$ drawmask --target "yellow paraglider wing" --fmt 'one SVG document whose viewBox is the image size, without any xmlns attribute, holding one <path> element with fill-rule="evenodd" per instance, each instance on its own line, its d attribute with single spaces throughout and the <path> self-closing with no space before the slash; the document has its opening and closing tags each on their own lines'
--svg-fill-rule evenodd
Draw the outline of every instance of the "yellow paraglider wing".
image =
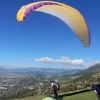
<svg viewBox="0 0 100 100">
<path fill-rule="evenodd" d="M 84 46 L 88 48 L 89 46 L 90 48 L 90 35 L 89 30 L 86 23 L 84 18 L 79 11 L 72 7 L 62 3 L 51 1 L 42 1 L 38 2 L 32 3 L 22 7 L 18 12 L 17 15 L 17 20 L 20 21 L 24 21 L 30 13 L 34 11 L 38 11 L 50 14 L 57 17 L 67 24 L 73 31 L 77 36 Z"/>
</svg>

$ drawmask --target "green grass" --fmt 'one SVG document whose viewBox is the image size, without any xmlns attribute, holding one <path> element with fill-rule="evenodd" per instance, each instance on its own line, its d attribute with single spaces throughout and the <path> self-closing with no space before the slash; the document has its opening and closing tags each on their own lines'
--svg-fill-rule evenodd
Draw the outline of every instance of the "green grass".
<svg viewBox="0 0 100 100">
<path fill-rule="evenodd" d="M 89 92 L 85 92 L 83 93 L 73 94 L 68 96 L 64 96 L 63 99 L 64 100 L 97 100 L 97 98 L 93 91 Z"/>
<path fill-rule="evenodd" d="M 71 92 L 67 93 L 59 94 L 59 95 L 62 99 L 63 100 L 97 100 L 97 98 L 93 91 L 87 90 L 82 90 L 80 91 Z M 33 97 L 28 97 L 20 99 L 9 99 L 12 100 L 41 100 L 46 96 L 35 96 Z"/>
<path fill-rule="evenodd" d="M 45 97 L 43 96 L 32 96 L 34 97 L 30 96 L 32 97 L 28 97 L 20 99 L 9 99 L 12 100 L 41 100 Z"/>
</svg>

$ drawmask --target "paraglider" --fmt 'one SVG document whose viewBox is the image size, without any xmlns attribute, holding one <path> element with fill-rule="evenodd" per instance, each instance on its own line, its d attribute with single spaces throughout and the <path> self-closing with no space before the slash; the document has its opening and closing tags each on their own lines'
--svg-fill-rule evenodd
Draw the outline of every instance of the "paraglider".
<svg viewBox="0 0 100 100">
<path fill-rule="evenodd" d="M 53 90 L 56 100 L 61 100 L 59 96 L 58 95 L 58 90 L 60 89 L 60 85 L 54 81 L 50 81 L 51 83 L 51 88 L 53 88 Z"/>
<path fill-rule="evenodd" d="M 34 11 L 38 11 L 46 13 L 54 16 L 60 19 L 68 25 L 73 31 L 77 36 L 81 42 L 84 46 L 85 47 L 87 48 L 90 47 L 90 35 L 89 30 L 84 18 L 80 12 L 74 8 L 65 4 L 57 2 L 51 1 L 41 1 L 37 2 L 31 3 L 25 6 L 21 7 L 22 8 L 18 11 L 17 16 L 17 20 L 20 22 L 26 20 L 27 16 Z"/>
</svg>

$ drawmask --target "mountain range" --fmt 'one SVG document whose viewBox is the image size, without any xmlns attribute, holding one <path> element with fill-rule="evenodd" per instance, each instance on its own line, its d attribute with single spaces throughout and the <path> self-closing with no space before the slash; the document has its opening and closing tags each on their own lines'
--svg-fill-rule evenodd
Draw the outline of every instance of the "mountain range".
<svg viewBox="0 0 100 100">
<path fill-rule="evenodd" d="M 63 68 L 59 69 L 55 68 L 38 68 L 34 67 L 24 68 L 8 69 L 3 69 L 5 68 L 0 67 L 0 74 L 12 74 L 10 73 L 15 74 L 21 74 L 19 75 L 23 74 L 26 75 L 35 74 L 39 74 L 49 76 L 57 76 L 61 75 L 59 76 L 66 75 L 81 76 L 91 73 L 99 72 L 100 70 L 100 63 L 97 64 L 92 66 L 88 68 L 83 70 L 77 69 L 67 69 Z"/>
<path fill-rule="evenodd" d="M 12 74 L 10 73 L 14 74 L 12 73 L 17 74 L 23 74 L 27 75 L 32 74 L 39 74 L 48 76 L 52 76 L 63 75 L 73 74 L 81 70 L 79 69 L 67 69 L 61 68 L 63 69 L 51 68 L 34 68 L 36 67 L 23 68 L 9 69 L 5 69 L 1 67 L 0 68 L 0 74 L 6 74 L 4 73 L 8 74 Z"/>
</svg>

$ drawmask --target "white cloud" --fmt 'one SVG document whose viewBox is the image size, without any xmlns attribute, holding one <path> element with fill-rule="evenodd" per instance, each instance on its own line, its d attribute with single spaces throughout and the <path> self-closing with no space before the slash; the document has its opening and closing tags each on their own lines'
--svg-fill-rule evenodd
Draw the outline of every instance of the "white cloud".
<svg viewBox="0 0 100 100">
<path fill-rule="evenodd" d="M 39 58 L 37 59 L 36 57 L 35 61 L 42 62 L 50 62 L 51 63 L 56 61 L 52 58 L 45 57 L 43 58 Z"/>
<path fill-rule="evenodd" d="M 85 64 L 86 68 L 90 67 L 96 64 L 100 63 L 100 61 L 98 60 L 90 62 L 87 64 Z"/>
<path fill-rule="evenodd" d="M 36 58 L 35 61 L 40 62 L 51 63 L 55 63 L 63 65 L 67 67 L 68 66 L 74 67 L 77 68 L 86 68 L 91 67 L 91 66 L 96 64 L 99 63 L 100 63 L 100 61 L 99 60 L 87 63 L 82 59 L 71 59 L 67 57 L 62 57 L 59 59 L 55 59 L 47 57 L 43 57 L 45 58 Z"/>
<path fill-rule="evenodd" d="M 71 60 L 70 58 L 66 57 L 61 57 L 61 59 L 56 59 L 45 57 L 43 58 L 39 58 L 34 60 L 40 62 L 46 62 L 55 63 L 66 64 L 75 65 L 73 66 L 77 65 L 81 65 L 85 63 L 84 62 L 82 59 L 77 59 Z"/>
</svg>

